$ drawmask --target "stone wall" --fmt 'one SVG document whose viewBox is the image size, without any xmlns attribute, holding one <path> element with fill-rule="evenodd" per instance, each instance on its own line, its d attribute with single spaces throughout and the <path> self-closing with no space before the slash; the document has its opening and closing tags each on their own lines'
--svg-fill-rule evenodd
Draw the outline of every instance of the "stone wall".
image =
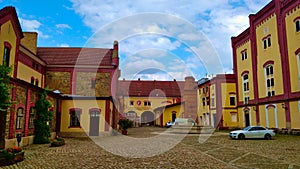
<svg viewBox="0 0 300 169">
<path fill-rule="evenodd" d="M 58 90 L 62 93 L 65 94 L 70 94 L 70 82 L 71 76 L 70 72 L 47 72 L 46 75 L 45 86 L 51 90 L 51 91 Z"/>
<path fill-rule="evenodd" d="M 110 73 L 97 73 L 77 72 L 76 75 L 76 95 L 89 96 L 102 97 L 106 97 L 110 96 Z M 92 82 L 93 78 L 95 81 L 95 86 L 93 89 L 92 85 Z"/>
</svg>

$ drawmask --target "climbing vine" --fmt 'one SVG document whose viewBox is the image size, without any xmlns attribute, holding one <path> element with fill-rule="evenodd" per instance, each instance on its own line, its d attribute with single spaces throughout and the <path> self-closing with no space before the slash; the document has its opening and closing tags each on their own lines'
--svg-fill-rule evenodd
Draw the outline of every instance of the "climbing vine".
<svg viewBox="0 0 300 169">
<path fill-rule="evenodd" d="M 39 93 L 39 99 L 35 104 L 35 108 L 37 115 L 37 117 L 34 122 L 35 126 L 35 131 L 34 144 L 43 144 L 50 143 L 49 139 L 50 135 L 50 127 L 48 124 L 52 119 L 53 113 L 50 109 L 50 107 L 53 105 L 46 99 L 47 93 L 45 90 Z"/>
<path fill-rule="evenodd" d="M 12 68 L 11 67 L 7 67 L 4 63 L 3 65 L 0 65 L 0 112 L 5 112 L 7 108 L 11 106 L 11 99 L 9 91 L 12 88 L 9 86 L 10 78 L 9 74 L 10 74 L 12 70 Z"/>
</svg>

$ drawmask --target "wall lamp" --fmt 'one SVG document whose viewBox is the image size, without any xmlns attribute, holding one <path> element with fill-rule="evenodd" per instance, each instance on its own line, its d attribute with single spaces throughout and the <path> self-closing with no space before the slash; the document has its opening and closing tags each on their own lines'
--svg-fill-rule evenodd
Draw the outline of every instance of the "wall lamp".
<svg viewBox="0 0 300 169">
<path fill-rule="evenodd" d="M 254 106 L 252 107 L 254 111 L 257 111 L 256 106 Z"/>
</svg>

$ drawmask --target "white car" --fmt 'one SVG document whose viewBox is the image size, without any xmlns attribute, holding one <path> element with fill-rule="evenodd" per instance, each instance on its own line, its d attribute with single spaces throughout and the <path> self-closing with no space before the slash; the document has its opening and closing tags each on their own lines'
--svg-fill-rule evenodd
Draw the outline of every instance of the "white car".
<svg viewBox="0 0 300 169">
<path fill-rule="evenodd" d="M 197 124 L 193 119 L 189 118 L 176 118 L 174 122 L 174 125 L 172 126 L 196 126 Z"/>
<path fill-rule="evenodd" d="M 241 130 L 232 131 L 229 133 L 229 137 L 232 139 L 237 139 L 254 138 L 262 138 L 270 140 L 271 138 L 275 136 L 275 132 L 264 127 L 258 126 L 249 126 Z"/>
</svg>

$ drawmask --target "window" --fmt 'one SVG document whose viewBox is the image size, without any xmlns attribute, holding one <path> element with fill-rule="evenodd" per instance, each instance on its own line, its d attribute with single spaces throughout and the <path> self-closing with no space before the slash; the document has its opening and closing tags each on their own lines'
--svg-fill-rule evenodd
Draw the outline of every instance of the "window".
<svg viewBox="0 0 300 169">
<path fill-rule="evenodd" d="M 95 89 L 96 81 L 95 77 L 94 79 L 93 77 L 91 80 L 91 88 L 94 89 Z"/>
<path fill-rule="evenodd" d="M 230 105 L 233 106 L 235 105 L 235 96 L 230 96 Z"/>
<path fill-rule="evenodd" d="M 241 52 L 242 57 L 242 61 L 243 60 L 247 59 L 247 50 L 245 50 Z"/>
<path fill-rule="evenodd" d="M 22 129 L 23 124 L 24 110 L 23 108 L 18 108 L 17 110 L 16 125 L 16 129 Z"/>
<path fill-rule="evenodd" d="M 30 107 L 29 118 L 29 123 L 28 127 L 30 128 L 34 128 L 34 123 L 35 115 L 35 111 L 34 107 Z"/>
<path fill-rule="evenodd" d="M 214 96 L 212 96 L 211 101 L 211 106 L 214 107 L 215 105 L 215 100 Z"/>
<path fill-rule="evenodd" d="M 271 46 L 271 38 L 269 35 L 268 37 L 263 39 L 264 50 L 265 48 L 266 50 L 266 48 Z"/>
<path fill-rule="evenodd" d="M 244 97 L 244 104 L 248 104 L 250 99 L 248 96 L 246 97 Z"/>
<path fill-rule="evenodd" d="M 81 110 L 79 109 L 71 109 L 69 113 L 70 115 L 70 127 L 80 127 L 80 122 Z"/>
<path fill-rule="evenodd" d="M 130 101 L 129 105 L 130 103 L 130 106 L 132 106 L 134 105 L 134 101 Z"/>
<path fill-rule="evenodd" d="M 202 98 L 202 101 L 204 107 L 205 105 L 205 98 Z"/>
<path fill-rule="evenodd" d="M 3 65 L 9 66 L 10 62 L 9 64 L 10 58 L 10 48 L 6 47 L 4 47 L 3 63 Z"/>
<path fill-rule="evenodd" d="M 35 79 L 33 78 L 35 77 L 31 77 L 31 84 L 34 84 Z"/>
<path fill-rule="evenodd" d="M 144 101 L 144 106 L 151 106 L 151 102 L 149 101 Z"/>
<path fill-rule="evenodd" d="M 270 97 L 275 95 L 275 91 L 268 91 L 267 96 Z"/>
<path fill-rule="evenodd" d="M 231 115 L 231 121 L 233 122 L 237 122 L 237 113 L 236 112 L 232 112 Z"/>
<path fill-rule="evenodd" d="M 273 65 L 267 65 L 265 68 L 265 73 L 266 89 L 266 93 L 267 97 L 270 97 L 275 95 L 275 90 L 274 88 L 275 84 L 274 80 Z"/>
<path fill-rule="evenodd" d="M 295 20 L 295 24 L 296 32 L 299 32 L 300 30 L 300 20 L 297 20 L 296 22 Z"/>
<path fill-rule="evenodd" d="M 38 86 L 39 82 L 39 80 L 37 78 L 35 81 L 35 85 Z"/>
<path fill-rule="evenodd" d="M 249 85 L 248 74 L 247 74 L 243 76 L 243 91 L 249 91 Z"/>
<path fill-rule="evenodd" d="M 207 101 L 206 105 L 208 105 L 209 107 L 210 103 L 209 97 L 206 97 L 206 103 Z"/>
<path fill-rule="evenodd" d="M 266 74 L 267 76 L 272 75 L 273 75 L 273 66 L 268 66 L 264 69 L 266 69 Z"/>
</svg>

